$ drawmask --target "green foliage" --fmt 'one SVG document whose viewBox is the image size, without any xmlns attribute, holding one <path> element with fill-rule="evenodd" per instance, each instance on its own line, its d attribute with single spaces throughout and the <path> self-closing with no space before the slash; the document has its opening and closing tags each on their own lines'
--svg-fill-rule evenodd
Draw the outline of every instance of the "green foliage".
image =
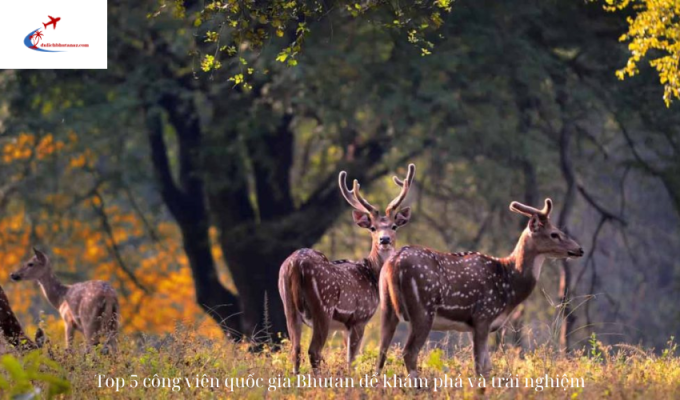
<svg viewBox="0 0 680 400">
<path fill-rule="evenodd" d="M 206 33 L 206 37 L 205 42 L 217 42 L 219 37 L 219 35 L 217 32 L 209 31 L 207 32 Z"/>
<path fill-rule="evenodd" d="M 677 343 L 674 342 L 674 336 L 671 336 L 668 342 L 667 341 L 667 346 L 662 352 L 662 358 L 667 359 L 668 359 L 674 356 L 677 350 Z"/>
<path fill-rule="evenodd" d="M 367 24 L 371 24 L 381 29 L 405 31 L 409 42 L 419 47 L 423 56 L 431 54 L 434 44 L 425 38 L 428 34 L 438 30 L 443 24 L 442 12 L 449 13 L 452 9 L 452 0 L 436 0 L 430 4 L 419 0 L 397 4 L 388 4 L 376 1 L 362 2 L 348 1 L 330 4 L 314 0 L 277 0 L 266 2 L 228 0 L 210 2 L 200 7 L 190 17 L 186 12 L 186 7 L 193 8 L 193 3 L 178 1 L 174 2 L 174 7 L 169 7 L 166 1 L 161 2 L 160 9 L 168 9 L 176 17 L 192 19 L 194 28 L 208 26 L 203 34 L 205 43 L 215 43 L 215 49 L 207 49 L 212 58 L 204 57 L 201 68 L 206 72 L 217 68 L 218 60 L 233 61 L 237 54 L 231 49 L 238 49 L 238 57 L 256 58 L 266 45 L 274 39 L 281 39 L 275 45 L 278 54 L 276 60 L 290 67 L 298 65 L 297 58 L 311 32 L 309 21 L 322 22 L 327 19 L 341 19 L 345 21 L 360 18 Z M 249 83 L 245 78 L 238 82 L 234 79 L 235 85 L 242 85 L 248 89 Z M 218 45 L 222 39 L 228 42 L 227 46 Z"/>
<path fill-rule="evenodd" d="M 39 350 L 36 350 L 29 353 L 22 358 L 18 359 L 12 355 L 4 355 L 0 360 L 0 392 L 5 392 L 9 397 L 27 399 L 40 398 L 41 387 L 47 386 L 47 391 L 46 395 L 49 400 L 57 395 L 69 393 L 71 389 L 69 381 L 63 377 L 63 370 L 61 366 L 46 356 Z"/>
<path fill-rule="evenodd" d="M 590 359 L 594 362 L 599 364 L 603 362 L 603 358 L 601 346 L 600 342 L 598 340 L 595 332 L 593 332 L 590 337 L 589 341 L 590 349 Z"/>
<path fill-rule="evenodd" d="M 221 68 L 221 64 L 220 61 L 215 59 L 215 56 L 206 54 L 201 64 L 201 67 L 204 72 L 207 72 L 212 70 Z"/>
<path fill-rule="evenodd" d="M 443 350 L 439 349 L 433 349 L 430 353 L 426 361 L 426 365 L 430 368 L 434 369 L 438 371 L 444 371 L 444 362 L 442 358 L 444 354 Z"/>
</svg>

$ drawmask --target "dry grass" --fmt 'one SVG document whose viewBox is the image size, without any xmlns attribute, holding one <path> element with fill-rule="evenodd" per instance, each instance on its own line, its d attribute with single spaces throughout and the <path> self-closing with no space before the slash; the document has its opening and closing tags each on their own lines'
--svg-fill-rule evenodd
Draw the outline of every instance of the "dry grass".
<svg viewBox="0 0 680 400">
<path fill-rule="evenodd" d="M 355 388 L 297 388 L 297 380 L 291 374 L 287 342 L 282 352 L 249 353 L 247 345 L 204 339 L 196 336 L 193 330 L 181 326 L 164 338 L 127 337 L 122 341 L 120 350 L 115 356 L 103 356 L 86 352 L 81 348 L 68 353 L 56 345 L 49 345 L 40 351 L 43 360 L 53 359 L 61 370 L 50 374 L 66 378 L 71 384 L 70 394 L 56 396 L 61 398 L 94 399 L 162 399 L 179 398 L 202 399 L 229 398 L 291 398 L 300 396 L 323 399 L 342 398 L 468 398 L 486 397 L 491 398 L 677 398 L 680 394 L 680 358 L 676 357 L 673 343 L 660 355 L 629 345 L 603 347 L 595 340 L 591 341 L 592 349 L 573 352 L 568 356 L 562 356 L 546 345 L 521 355 L 518 349 L 497 350 L 492 355 L 494 377 L 517 377 L 520 388 L 495 387 L 487 380 L 484 394 L 476 387 L 478 380 L 474 375 L 469 345 L 447 351 L 434 348 L 424 351 L 421 358 L 422 377 L 428 379 L 428 388 L 358 387 L 366 375 L 370 376 L 375 363 L 377 350 L 374 344 L 369 343 L 357 360 L 355 371 L 348 372 L 344 359 L 345 353 L 338 339 L 325 351 L 326 363 L 320 377 L 352 377 Z M 582 378 L 578 388 L 527 388 L 525 378 L 532 378 L 535 386 L 546 375 L 551 378 Z M 395 348 L 390 353 L 384 374 L 392 380 L 395 376 L 404 379 L 405 373 L 399 350 Z M 434 390 L 434 378 L 450 377 L 452 385 L 460 375 L 462 387 Z M 205 377 L 219 381 L 219 387 L 196 388 L 196 380 Z M 163 387 L 144 387 L 144 378 L 160 378 Z M 260 387 L 242 387 L 249 375 L 253 378 L 260 378 Z M 119 391 L 105 386 L 106 378 L 118 379 Z M 44 397 L 48 389 L 47 382 L 33 382 L 42 391 L 38 397 Z M 239 387 L 225 388 L 225 379 L 237 378 Z M 310 371 L 306 358 L 302 373 L 308 378 Z M 12 375 L 5 369 L 0 374 L 12 382 Z M 137 375 L 138 387 L 132 388 L 132 375 Z M 287 377 L 293 388 L 280 387 Z M 10 398 L 12 388 L 3 391 L 3 397 Z M 276 388 L 270 391 L 270 381 L 273 377 Z"/>
</svg>

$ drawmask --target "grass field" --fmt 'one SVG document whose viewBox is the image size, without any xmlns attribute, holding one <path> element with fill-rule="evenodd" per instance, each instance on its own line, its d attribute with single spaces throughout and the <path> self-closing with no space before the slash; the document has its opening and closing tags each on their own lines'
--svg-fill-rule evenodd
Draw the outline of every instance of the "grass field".
<svg viewBox="0 0 680 400">
<path fill-rule="evenodd" d="M 337 338 L 325 351 L 326 364 L 321 374 L 314 377 L 305 358 L 302 378 L 292 377 L 287 342 L 283 351 L 254 354 L 248 351 L 248 345 L 197 337 L 191 329 L 180 326 L 165 338 L 123 337 L 119 352 L 113 356 L 86 353 L 82 347 L 67 353 L 58 345 L 49 343 L 45 348 L 24 356 L 6 355 L 2 358 L 0 385 L 4 398 L 33 392 L 36 398 L 47 397 L 51 389 L 56 394 L 55 398 L 164 399 L 184 398 L 201 399 L 226 398 L 292 398 L 300 396 L 318 399 L 347 398 L 356 399 L 379 398 L 532 398 L 647 398 L 654 399 L 680 397 L 680 358 L 675 355 L 675 345 L 672 340 L 663 351 L 655 352 L 628 345 L 604 347 L 593 337 L 588 350 L 577 350 L 565 357 L 548 346 L 541 346 L 534 350 L 520 354 L 518 349 L 498 349 L 491 355 L 494 367 L 492 380 L 487 380 L 482 394 L 479 378 L 474 377 L 470 346 L 461 346 L 447 352 L 438 348 L 429 348 L 420 355 L 421 377 L 428 387 L 419 389 L 408 387 L 399 348 L 392 348 L 383 376 L 377 378 L 369 385 L 377 351 L 375 345 L 369 343 L 360 356 L 353 371 L 347 372 L 343 346 Z M 334 386 L 309 388 L 313 381 L 319 386 Z"/>
</svg>

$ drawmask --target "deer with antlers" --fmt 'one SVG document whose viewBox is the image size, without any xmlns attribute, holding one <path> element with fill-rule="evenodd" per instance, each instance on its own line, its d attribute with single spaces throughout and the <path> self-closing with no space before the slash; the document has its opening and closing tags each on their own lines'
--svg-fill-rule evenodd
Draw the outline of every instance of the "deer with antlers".
<svg viewBox="0 0 680 400">
<path fill-rule="evenodd" d="M 106 353 L 116 350 L 118 325 L 119 305 L 115 290 L 108 282 L 93 280 L 65 286 L 54 274 L 49 258 L 41 251 L 34 249 L 34 256 L 23 264 L 19 270 L 9 275 L 13 281 L 32 280 L 37 281 L 49 303 L 58 310 L 64 322 L 65 328 L 65 340 L 66 348 L 72 347 L 75 331 L 79 329 L 85 336 L 89 348 L 100 343 L 100 339 L 104 339 L 102 351 Z"/>
<path fill-rule="evenodd" d="M 474 252 L 444 253 L 417 246 L 405 246 L 386 261 L 381 273 L 379 283 L 381 307 L 381 339 L 377 371 L 380 372 L 384 365 L 387 351 L 400 318 L 410 323 L 410 333 L 403 352 L 404 361 L 411 378 L 417 378 L 417 357 L 431 330 L 447 331 L 452 330 L 472 332 L 475 373 L 487 376 L 492 368 L 486 341 L 490 332 L 499 329 L 506 321 L 514 309 L 530 295 L 536 285 L 545 258 L 559 258 L 582 257 L 583 251 L 579 244 L 551 224 L 549 219 L 552 208 L 552 201 L 546 198 L 544 208 L 540 210 L 515 202 L 510 203 L 510 210 L 528 217 L 529 221 L 513 252 L 505 258 L 497 258 Z"/>
<path fill-rule="evenodd" d="M 370 254 L 363 260 L 355 262 L 346 260 L 330 261 L 323 253 L 310 249 L 301 249 L 296 251 L 283 262 L 279 275 L 279 290 L 284 306 L 289 337 L 291 341 L 295 374 L 299 373 L 301 329 L 303 323 L 314 329 L 308 353 L 313 370 L 317 372 L 322 360 L 321 354 L 330 330 L 344 330 L 347 348 L 347 360 L 350 367 L 360 347 L 366 325 L 374 314 L 379 304 L 378 289 L 378 277 L 384 261 L 395 252 L 397 229 L 407 224 L 411 215 L 410 207 L 400 208 L 413 182 L 416 167 L 410 163 L 405 181 L 394 176 L 395 183 L 402 188 L 400 193 L 386 208 L 385 215 L 381 216 L 378 210 L 359 194 L 359 182 L 354 180 L 352 191 L 347 187 L 345 170 L 339 174 L 339 187 L 344 198 L 353 208 L 352 217 L 357 226 L 371 230 L 372 242 Z"/>
</svg>

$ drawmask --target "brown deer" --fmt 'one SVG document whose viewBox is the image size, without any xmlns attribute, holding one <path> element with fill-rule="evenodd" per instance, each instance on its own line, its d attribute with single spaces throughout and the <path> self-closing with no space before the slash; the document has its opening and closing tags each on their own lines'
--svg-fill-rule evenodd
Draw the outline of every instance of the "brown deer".
<svg viewBox="0 0 680 400">
<path fill-rule="evenodd" d="M 313 328 L 313 334 L 308 353 L 313 370 L 317 372 L 322 360 L 321 353 L 331 329 L 346 331 L 347 359 L 349 369 L 359 349 L 366 325 L 374 314 L 379 303 L 378 290 L 378 277 L 383 263 L 395 250 L 397 229 L 408 223 L 411 215 L 410 207 L 399 209 L 413 182 L 415 166 L 411 164 L 404 182 L 394 176 L 395 183 L 401 187 L 401 192 L 387 207 L 384 216 L 359 194 L 359 183 L 355 179 L 352 191 L 347 187 L 345 170 L 339 174 L 339 184 L 342 195 L 353 208 L 353 220 L 359 227 L 371 230 L 372 242 L 371 251 L 367 258 L 357 262 L 345 260 L 329 261 L 325 255 L 312 249 L 300 249 L 291 254 L 282 264 L 279 275 L 279 291 L 284 305 L 289 337 L 291 341 L 295 374 L 299 373 L 300 361 L 300 343 L 302 322 Z"/>
<path fill-rule="evenodd" d="M 49 258 L 39 250 L 33 249 L 35 255 L 29 260 L 17 271 L 11 274 L 10 278 L 14 281 L 33 280 L 37 281 L 49 303 L 58 310 L 65 324 L 65 340 L 67 349 L 72 347 L 75 331 L 79 330 L 84 334 L 88 347 L 96 346 L 104 338 L 102 352 L 116 351 L 117 345 L 117 340 L 119 305 L 116 292 L 108 282 L 94 280 L 68 285 L 62 284 L 53 272 Z"/>
<path fill-rule="evenodd" d="M 431 330 L 447 331 L 452 330 L 472 332 L 475 373 L 487 376 L 491 369 L 491 365 L 487 345 L 489 333 L 500 328 L 518 305 L 528 297 L 536 285 L 545 258 L 566 258 L 583 256 L 583 250 L 579 244 L 551 224 L 549 218 L 552 208 L 551 199 L 545 199 L 545 207 L 541 210 L 515 202 L 511 203 L 510 210 L 531 218 L 513 252 L 505 258 L 492 257 L 475 252 L 443 253 L 417 246 L 405 246 L 387 260 L 380 275 L 381 323 L 381 340 L 377 369 L 379 373 L 385 362 L 387 351 L 400 318 L 410 323 L 410 333 L 403 352 L 404 361 L 411 378 L 417 378 L 417 357 Z"/>
<path fill-rule="evenodd" d="M 1 286 L 0 288 L 0 332 L 4 340 L 15 348 L 20 351 L 26 351 L 36 349 L 42 347 L 45 339 L 43 331 L 39 328 L 36 333 L 34 342 L 26 336 L 19 322 L 10 306 L 9 300 Z M 0 349 L 4 346 L 0 342 Z"/>
</svg>

